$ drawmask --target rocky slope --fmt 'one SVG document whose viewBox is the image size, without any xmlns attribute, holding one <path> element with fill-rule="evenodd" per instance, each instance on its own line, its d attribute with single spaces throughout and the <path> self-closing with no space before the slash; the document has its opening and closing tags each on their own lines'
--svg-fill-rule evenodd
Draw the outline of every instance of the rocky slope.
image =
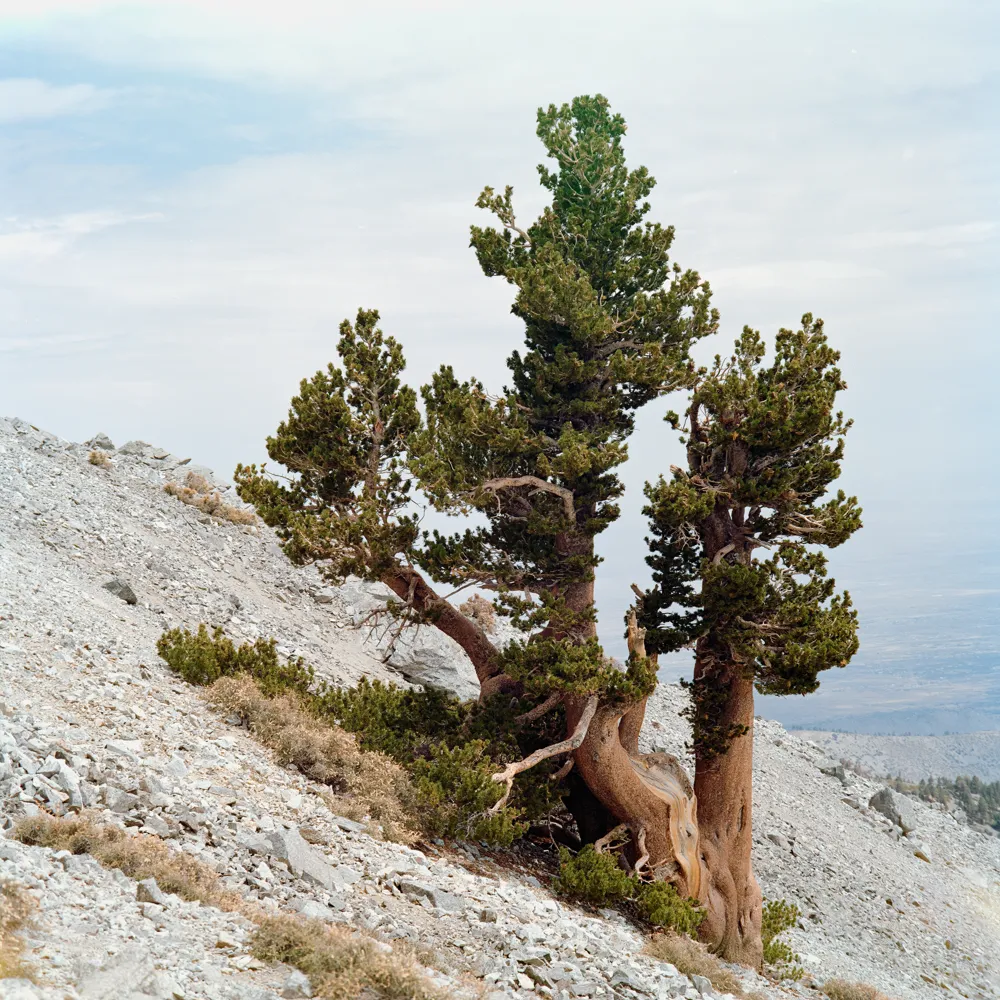
<svg viewBox="0 0 1000 1000">
<path fill-rule="evenodd" d="M 157 834 L 219 870 L 227 884 L 274 911 L 296 911 L 416 943 L 436 956 L 429 975 L 458 996 L 620 997 L 712 995 L 709 987 L 643 955 L 642 934 L 615 914 L 592 915 L 554 899 L 534 878 L 489 864 L 475 847 L 421 851 L 372 839 L 355 824 L 331 814 L 308 781 L 275 763 L 270 753 L 210 709 L 157 658 L 154 645 L 165 626 L 218 624 L 237 640 L 272 634 L 342 684 L 370 675 L 432 680 L 467 692 L 475 677 L 455 647 L 426 629 L 383 663 L 376 636 L 355 628 L 375 602 L 370 589 L 358 584 L 333 591 L 312 571 L 289 566 L 266 528 L 218 522 L 164 493 L 164 482 L 181 478 L 192 466 L 140 442 L 113 452 L 110 470 L 88 463 L 89 446 L 69 444 L 19 421 L 0 421 L 0 820 L 39 808 L 103 810 L 106 819 Z M 908 836 L 867 804 L 881 786 L 838 769 L 819 748 L 762 719 L 758 725 L 755 802 L 756 866 L 766 896 L 798 903 L 804 915 L 791 940 L 817 982 L 836 975 L 872 983 L 893 997 L 1000 997 L 1000 841 L 982 836 L 918 802 L 897 818 L 916 829 Z M 137 901 L 135 884 L 88 861 L 0 839 L 0 875 L 27 883 L 39 897 L 43 915 L 29 942 L 41 987 L 0 985 L 0 998 L 266 997 L 307 995 L 307 986 L 290 970 L 259 966 L 242 947 L 248 928 L 241 918 L 168 896 L 162 905 Z M 680 754 L 685 738 L 679 689 L 664 685 L 649 710 L 648 741 Z M 808 987 L 772 986 L 748 974 L 745 984 L 770 996 L 812 995 Z M 131 605 L 103 586 L 116 578 L 130 585 L 137 602 Z"/>
<path fill-rule="evenodd" d="M 800 731 L 797 736 L 817 743 L 835 757 L 847 759 L 876 774 L 894 776 L 898 775 L 911 782 L 933 776 L 953 779 L 959 775 L 975 775 L 988 782 L 1000 781 L 1000 732 L 981 732 L 928 736 L 875 735 L 818 731 Z"/>
</svg>

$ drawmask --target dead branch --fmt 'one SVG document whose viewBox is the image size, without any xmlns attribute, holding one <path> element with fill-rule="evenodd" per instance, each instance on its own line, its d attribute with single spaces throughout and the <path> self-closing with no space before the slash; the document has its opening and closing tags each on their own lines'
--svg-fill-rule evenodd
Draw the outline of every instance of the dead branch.
<svg viewBox="0 0 1000 1000">
<path fill-rule="evenodd" d="M 646 845 L 646 830 L 645 826 L 640 826 L 636 840 L 639 853 L 639 857 L 635 863 L 633 871 L 637 876 L 640 871 L 649 861 L 649 854 Z"/>
<path fill-rule="evenodd" d="M 736 547 L 735 543 L 729 543 L 717 551 L 712 561 L 714 565 L 718 565 L 726 555 L 733 551 Z"/>
<path fill-rule="evenodd" d="M 546 714 L 563 700 L 563 695 L 560 693 L 554 693 L 549 696 L 541 703 L 528 711 L 516 717 L 514 721 L 520 724 L 533 721 Z"/>
<path fill-rule="evenodd" d="M 547 492 L 558 496 L 562 499 L 567 518 L 571 521 L 575 520 L 574 497 L 573 491 L 535 476 L 526 475 L 517 477 L 507 477 L 486 481 L 481 488 L 487 492 L 496 493 L 504 489 L 510 489 L 525 486 L 532 486 L 538 492 Z"/>
<path fill-rule="evenodd" d="M 629 830 L 628 824 L 623 823 L 617 826 L 595 842 L 594 847 L 595 853 L 604 853 L 615 839 Z"/>
<path fill-rule="evenodd" d="M 554 774 L 550 775 L 549 781 L 559 781 L 566 777 L 572 770 L 574 766 L 574 759 L 571 757 Z"/>
<path fill-rule="evenodd" d="M 505 806 L 512 789 L 514 778 L 546 759 L 564 753 L 575 751 L 583 742 L 598 706 L 598 699 L 596 695 L 590 697 L 573 732 L 567 739 L 538 750 L 522 760 L 508 764 L 503 771 L 492 775 L 492 780 L 498 783 L 505 783 L 507 787 L 504 796 L 489 810 L 490 814 L 496 814 Z"/>
</svg>

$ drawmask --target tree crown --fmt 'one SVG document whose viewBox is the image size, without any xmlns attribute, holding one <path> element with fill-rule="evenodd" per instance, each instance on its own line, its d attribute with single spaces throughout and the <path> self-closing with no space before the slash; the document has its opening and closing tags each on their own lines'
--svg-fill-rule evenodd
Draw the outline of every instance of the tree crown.
<svg viewBox="0 0 1000 1000">
<path fill-rule="evenodd" d="M 837 364 L 840 355 L 828 345 L 822 322 L 806 314 L 799 330 L 779 330 L 772 364 L 764 365 L 765 345 L 758 332 L 745 328 L 730 359 L 717 357 L 713 366 L 700 374 L 687 411 L 687 469 L 674 468 L 672 479 L 646 485 L 654 588 L 642 602 L 649 649 L 668 652 L 703 636 L 699 654 L 738 664 L 752 672 L 761 693 L 806 693 L 817 688 L 819 671 L 847 663 L 857 648 L 857 620 L 848 593 L 835 594 L 835 582 L 826 575 L 826 558 L 816 547 L 838 547 L 862 525 L 858 502 L 841 491 L 824 501 L 829 485 L 839 476 L 845 435 L 852 423 L 834 408 L 837 393 L 846 387 Z M 755 560 L 759 547 L 772 550 L 771 558 Z"/>
</svg>

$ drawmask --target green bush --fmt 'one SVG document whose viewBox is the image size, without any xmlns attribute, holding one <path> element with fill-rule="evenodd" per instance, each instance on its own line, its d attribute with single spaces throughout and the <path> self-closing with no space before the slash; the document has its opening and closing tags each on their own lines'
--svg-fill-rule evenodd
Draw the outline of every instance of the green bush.
<svg viewBox="0 0 1000 1000">
<path fill-rule="evenodd" d="M 772 900 L 764 904 L 762 914 L 762 927 L 763 961 L 778 978 L 799 980 L 805 972 L 797 963 L 800 957 L 785 942 L 777 940 L 779 935 L 795 926 L 800 916 L 798 907 L 783 900 Z"/>
<path fill-rule="evenodd" d="M 189 683 L 205 687 L 224 676 L 248 675 L 258 682 L 265 694 L 271 697 L 291 690 L 303 695 L 309 694 L 315 683 L 314 669 L 301 658 L 290 658 L 284 663 L 279 661 L 275 639 L 258 638 L 253 644 L 245 643 L 237 648 L 219 627 L 210 634 L 205 624 L 200 624 L 196 635 L 180 628 L 163 632 L 157 644 L 157 651 L 173 670 Z"/>
<path fill-rule="evenodd" d="M 586 845 L 576 855 L 561 847 L 559 874 L 552 884 L 555 891 L 563 896 L 601 906 L 633 902 L 642 918 L 655 927 L 667 929 L 694 938 L 705 916 L 695 900 L 682 897 L 673 885 L 660 881 L 647 883 L 623 871 L 612 854 L 596 852 L 592 845 Z"/>
<path fill-rule="evenodd" d="M 614 857 L 609 854 L 596 852 L 592 845 L 586 845 L 575 855 L 565 848 L 560 848 L 560 864 L 559 873 L 553 884 L 555 891 L 562 895 L 599 906 L 626 901 L 634 897 L 637 887 L 636 880 L 621 869 Z"/>
<path fill-rule="evenodd" d="M 637 898 L 639 909 L 645 919 L 654 926 L 672 930 L 678 933 L 694 938 L 705 918 L 705 912 L 700 908 L 695 900 L 682 897 L 671 883 L 660 881 L 650 883 L 642 883 L 639 888 Z"/>
<path fill-rule="evenodd" d="M 431 743 L 454 742 L 468 714 L 467 704 L 444 691 L 434 688 L 418 690 L 403 689 L 393 684 L 362 678 L 354 688 L 328 688 L 317 699 L 318 710 L 346 730 L 354 734 L 363 748 L 384 753 L 398 760 L 409 759 L 426 750 Z"/>
<path fill-rule="evenodd" d="M 443 743 L 434 746 L 426 758 L 415 758 L 409 768 L 414 780 L 421 823 L 426 832 L 436 836 L 478 840 L 501 846 L 508 846 L 525 832 L 527 825 L 517 821 L 515 812 L 505 807 L 493 816 L 488 811 L 502 796 L 506 786 L 493 781 L 491 776 L 498 770 L 498 765 L 487 755 L 485 742 L 477 740 L 452 748 Z"/>
<path fill-rule="evenodd" d="M 551 769 L 539 768 L 530 781 L 520 781 L 510 804 L 493 816 L 487 811 L 499 800 L 505 788 L 490 779 L 505 763 L 531 751 L 496 736 L 509 730 L 497 723 L 497 713 L 513 713 L 508 700 L 498 699 L 489 707 L 461 701 L 439 689 L 409 690 L 363 678 L 355 688 L 339 689 L 316 681 L 314 669 L 299 657 L 280 662 L 274 638 L 236 646 L 219 627 L 211 631 L 202 623 L 195 634 L 179 628 L 164 632 L 157 645 L 160 656 L 187 682 L 204 687 L 223 677 L 250 676 L 269 698 L 292 692 L 299 696 L 302 707 L 326 725 L 335 725 L 353 734 L 362 750 L 381 752 L 401 765 L 413 779 L 416 795 L 414 822 L 429 836 L 473 839 L 507 847 L 528 828 L 520 818 L 528 803 L 532 816 L 541 815 L 556 797 L 547 776 Z"/>
</svg>

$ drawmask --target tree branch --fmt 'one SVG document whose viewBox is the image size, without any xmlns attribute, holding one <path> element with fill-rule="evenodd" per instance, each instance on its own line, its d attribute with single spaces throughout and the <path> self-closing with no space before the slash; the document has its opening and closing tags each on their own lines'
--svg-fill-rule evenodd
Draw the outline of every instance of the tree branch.
<svg viewBox="0 0 1000 1000">
<path fill-rule="evenodd" d="M 590 697 L 573 732 L 567 739 L 538 750 L 522 760 L 508 764 L 503 771 L 492 775 L 492 780 L 498 783 L 506 783 L 506 791 L 502 798 L 489 810 L 490 814 L 496 814 L 505 806 L 510 795 L 515 777 L 535 766 L 544 760 L 560 754 L 575 751 L 583 742 L 598 706 L 598 697 L 595 695 Z"/>
<path fill-rule="evenodd" d="M 533 721 L 538 718 L 544 715 L 559 704 L 563 699 L 562 693 L 553 693 L 546 698 L 543 702 L 526 712 L 515 717 L 515 722 L 521 724 Z"/>
<path fill-rule="evenodd" d="M 525 486 L 532 486 L 536 491 L 547 492 L 558 496 L 562 499 L 567 518 L 571 522 L 575 520 L 574 493 L 569 489 L 547 481 L 534 476 L 527 475 L 516 477 L 508 477 L 490 480 L 483 483 L 481 489 L 492 493 L 496 493 L 504 489 L 510 489 Z"/>
</svg>

